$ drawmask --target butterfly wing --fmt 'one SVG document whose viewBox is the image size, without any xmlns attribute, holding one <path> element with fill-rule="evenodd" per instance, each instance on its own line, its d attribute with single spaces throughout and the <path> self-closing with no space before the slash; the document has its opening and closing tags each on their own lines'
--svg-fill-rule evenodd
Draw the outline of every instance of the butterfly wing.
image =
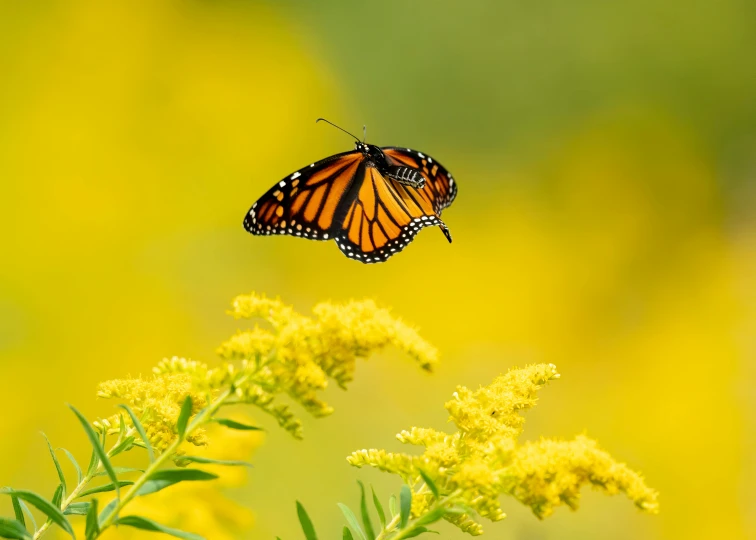
<svg viewBox="0 0 756 540">
<path fill-rule="evenodd" d="M 359 166 L 363 159 L 362 152 L 350 151 L 332 156 L 303 168 L 286 177 L 271 188 L 251 208 L 244 218 L 244 226 L 247 231 L 256 235 L 285 234 L 319 240 L 328 240 L 341 223 L 335 216 L 342 200 L 349 192 Z"/>
<path fill-rule="evenodd" d="M 360 178 L 356 179 L 351 195 L 352 199 L 346 210 L 342 226 L 336 237 L 336 242 L 344 254 L 351 258 L 367 263 L 382 262 L 405 248 L 422 228 L 433 225 L 440 226 L 451 242 L 447 227 L 440 219 L 436 207 L 443 208 L 442 203 L 448 204 L 448 197 L 426 181 L 422 188 L 414 188 L 385 177 L 373 165 L 363 165 L 360 169 Z"/>
<path fill-rule="evenodd" d="M 442 210 L 452 203 L 457 193 L 457 186 L 451 174 L 436 160 L 429 156 L 417 151 L 405 148 L 393 147 L 386 147 L 382 148 L 391 165 L 408 167 L 420 171 L 426 179 L 425 185 L 419 191 L 424 198 L 429 201 L 437 215 L 441 214 Z"/>
</svg>

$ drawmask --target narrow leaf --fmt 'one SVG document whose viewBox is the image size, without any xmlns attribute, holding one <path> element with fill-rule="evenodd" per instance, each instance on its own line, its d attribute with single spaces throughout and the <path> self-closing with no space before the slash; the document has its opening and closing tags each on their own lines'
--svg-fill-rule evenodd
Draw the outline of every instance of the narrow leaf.
<svg viewBox="0 0 756 540">
<path fill-rule="evenodd" d="M 96 487 L 85 490 L 80 493 L 78 497 L 79 498 L 99 493 L 109 492 L 114 490 L 118 488 L 129 486 L 135 483 L 132 481 L 119 481 L 115 484 L 111 483 Z"/>
<path fill-rule="evenodd" d="M 356 517 L 350 508 L 345 505 L 341 503 L 337 503 L 339 507 L 344 515 L 349 525 L 357 536 L 359 540 L 367 540 L 365 534 L 360 526 L 358 521 Z"/>
<path fill-rule="evenodd" d="M 199 456 L 183 455 L 176 459 L 176 464 L 180 466 L 184 466 L 191 463 L 212 464 L 231 466 L 241 466 L 254 467 L 251 463 L 245 461 L 233 460 L 220 460 Z"/>
<path fill-rule="evenodd" d="M 123 414 L 119 414 L 119 438 L 122 439 L 126 436 L 127 430 L 127 428 Z"/>
<path fill-rule="evenodd" d="M 62 507 L 61 506 L 62 499 L 63 495 L 63 487 L 60 483 L 57 487 L 51 500 L 52 504 L 58 508 Z"/>
<path fill-rule="evenodd" d="M 349 528 L 345 526 L 343 526 L 342 540 L 354 540 L 351 532 Z"/>
<path fill-rule="evenodd" d="M 21 540 L 29 540 L 33 538 L 31 534 L 26 529 L 24 525 L 19 521 L 0 517 L 0 538 L 5 538 Z"/>
<path fill-rule="evenodd" d="M 431 491 L 436 499 L 440 498 L 439 497 L 439 491 L 437 487 L 433 481 L 422 469 L 418 469 L 419 472 L 423 480 L 428 487 Z"/>
<path fill-rule="evenodd" d="M 111 449 L 109 453 L 111 458 L 123 452 L 131 449 L 134 446 L 135 438 L 136 437 L 130 436 L 120 441 L 120 443 Z"/>
<path fill-rule="evenodd" d="M 34 506 L 42 512 L 54 523 L 58 525 L 73 537 L 73 531 L 70 524 L 60 510 L 55 506 L 37 494 L 33 492 L 25 490 L 16 490 L 9 488 L 1 488 L 0 494 L 7 494 L 16 497 L 29 503 Z"/>
<path fill-rule="evenodd" d="M 98 499 L 92 499 L 86 516 L 85 535 L 86 539 L 89 540 L 98 536 L 100 532 L 98 517 Z M 113 500 L 117 502 L 117 499 Z"/>
<path fill-rule="evenodd" d="M 149 459 L 151 463 L 155 460 L 154 452 L 145 431 L 143 426 L 140 421 L 132 410 L 128 405 L 122 404 L 118 406 L 123 408 L 129 415 L 136 430 L 143 442 L 148 453 Z"/>
<path fill-rule="evenodd" d="M 177 421 L 177 429 L 179 437 L 183 439 L 189 419 L 191 415 L 193 404 L 191 397 L 187 395 L 182 405 L 181 411 Z"/>
<path fill-rule="evenodd" d="M 109 518 L 112 513 L 115 509 L 119 502 L 119 499 L 112 499 L 100 513 L 98 519 L 98 523 L 101 524 L 107 519 Z"/>
<path fill-rule="evenodd" d="M 99 461 L 97 453 L 93 448 L 87 470 L 87 475 L 93 475 L 97 469 L 99 465 Z"/>
<path fill-rule="evenodd" d="M 382 529 L 385 529 L 386 525 L 386 519 L 384 510 L 380 501 L 376 494 L 374 489 L 372 485 L 371 486 L 372 496 L 374 505 L 378 514 Z"/>
<path fill-rule="evenodd" d="M 297 510 L 297 514 L 302 528 L 306 538 L 306 540 L 317 540 L 317 536 L 313 525 L 303 505 L 298 501 L 296 501 Z"/>
<path fill-rule="evenodd" d="M 135 468 L 127 467 L 113 467 L 113 468 L 117 475 L 138 472 L 143 474 L 144 470 Z M 105 471 L 99 471 L 92 476 L 95 477 L 104 476 L 108 473 Z"/>
<path fill-rule="evenodd" d="M 116 520 L 114 524 L 128 526 L 148 531 L 159 532 L 187 540 L 205 540 L 202 536 L 172 528 L 165 526 L 147 518 L 139 516 L 132 515 L 122 517 Z"/>
<path fill-rule="evenodd" d="M 70 452 L 64 448 L 58 448 L 65 453 L 69 460 L 73 465 L 76 471 L 77 475 L 77 484 L 81 483 L 83 479 L 83 474 L 81 469 L 78 463 L 71 452 Z"/>
<path fill-rule="evenodd" d="M 76 408 L 71 405 L 68 405 L 78 418 L 84 429 L 99 460 L 103 465 L 113 483 L 117 483 L 118 481 L 116 474 L 105 451 L 100 439 L 88 421 Z M 120 493 L 117 487 L 116 490 L 117 498 L 120 498 Z"/>
<path fill-rule="evenodd" d="M 11 496 L 12 504 L 14 511 L 15 519 L 23 525 L 25 526 L 25 521 L 23 511 L 21 507 L 20 502 L 16 496 Z"/>
<path fill-rule="evenodd" d="M 358 485 L 359 483 L 361 493 L 360 506 L 362 522 L 363 523 L 368 540 L 374 540 L 376 536 L 373 529 L 368 510 L 364 486 L 362 482 L 358 480 Z"/>
<path fill-rule="evenodd" d="M 416 524 L 421 526 L 430 524 L 434 523 L 438 521 L 447 513 L 447 509 L 441 507 L 438 507 L 417 519 Z"/>
<path fill-rule="evenodd" d="M 237 422 L 229 419 L 219 418 L 214 418 L 213 421 L 219 424 L 232 429 L 239 430 L 245 430 L 262 431 L 264 428 L 249 425 Z"/>
<path fill-rule="evenodd" d="M 168 469 L 154 472 L 137 492 L 139 496 L 147 495 L 161 490 L 174 484 L 184 481 L 204 481 L 217 479 L 217 475 L 196 469 Z"/>
<path fill-rule="evenodd" d="M 62 512 L 66 515 L 87 515 L 89 511 L 90 507 L 90 502 L 73 502 L 68 505 Z"/>
<path fill-rule="evenodd" d="M 434 531 L 426 528 L 426 527 L 421 526 L 412 529 L 411 531 L 407 533 L 402 535 L 403 539 L 416 537 L 424 533 L 430 533 L 439 534 L 438 531 Z"/>
<path fill-rule="evenodd" d="M 398 513 L 397 504 L 397 500 L 396 495 L 392 494 L 390 497 L 389 502 L 389 509 L 391 514 L 392 520 Z"/>
<path fill-rule="evenodd" d="M 406 527 L 409 518 L 411 506 L 412 497 L 412 493 L 409 487 L 406 484 L 402 486 L 400 493 L 400 530 Z"/>
<path fill-rule="evenodd" d="M 62 488 L 62 497 L 65 497 L 67 490 L 66 480 L 61 467 L 54 450 L 49 440 L 43 432 L 42 434 L 47 444 L 48 448 L 56 469 Z"/>
<path fill-rule="evenodd" d="M 37 531 L 37 524 L 34 516 L 26 504 L 23 500 L 18 500 L 18 504 L 21 506 L 22 510 L 26 517 L 31 523 L 35 532 Z"/>
</svg>

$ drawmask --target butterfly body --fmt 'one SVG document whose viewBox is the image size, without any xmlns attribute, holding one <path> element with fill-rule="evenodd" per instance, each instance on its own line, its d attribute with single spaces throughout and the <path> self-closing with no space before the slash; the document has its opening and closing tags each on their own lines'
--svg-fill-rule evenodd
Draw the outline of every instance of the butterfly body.
<svg viewBox="0 0 756 540">
<path fill-rule="evenodd" d="M 357 141 L 354 151 L 334 155 L 296 171 L 276 184 L 255 203 L 244 218 L 244 228 L 254 235 L 284 234 L 318 240 L 334 239 L 342 252 L 350 258 L 366 263 L 382 262 L 405 248 L 420 229 L 432 225 L 438 225 L 451 243 L 450 233 L 440 218 L 441 211 L 451 203 L 456 195 L 456 184 L 447 170 L 431 157 L 410 149 L 376 146 Z"/>
</svg>

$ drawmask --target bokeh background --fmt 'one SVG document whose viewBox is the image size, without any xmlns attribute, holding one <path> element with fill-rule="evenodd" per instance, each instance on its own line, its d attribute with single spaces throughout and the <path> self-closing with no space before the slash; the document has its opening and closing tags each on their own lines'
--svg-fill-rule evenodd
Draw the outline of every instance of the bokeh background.
<svg viewBox="0 0 756 540">
<path fill-rule="evenodd" d="M 661 515 L 642 515 L 624 497 L 609 498 L 586 492 L 579 513 L 563 510 L 541 523 L 513 500 L 505 501 L 508 520 L 486 527 L 489 538 L 739 539 L 756 537 L 756 66 L 756 4 L 749 0 L 574 2 L 431 1 L 339 2 L 208 0 L 113 2 L 52 1 L 0 3 L 0 188 L 0 484 L 53 492 L 55 474 L 39 431 L 84 456 L 87 444 L 64 403 L 73 402 L 91 417 L 111 415 L 112 403 L 95 401 L 94 390 L 99 380 L 145 373 L 162 357 L 176 355 L 214 362 L 214 348 L 239 326 L 224 313 L 232 296 L 253 290 L 279 296 L 306 312 L 316 301 L 372 297 L 418 327 L 443 353 L 438 373 L 428 377 L 395 351 L 361 364 L 351 390 L 326 392 L 337 412 L 327 419 L 305 421 L 306 440 L 299 443 L 261 417 L 270 430 L 252 458 L 257 467 L 224 493 L 248 511 L 236 538 L 301 538 L 293 500 L 305 502 L 323 538 L 336 538 L 343 521 L 335 502 L 357 503 L 356 478 L 373 483 L 385 499 L 400 486 L 394 477 L 348 467 L 344 457 L 362 447 L 397 448 L 394 433 L 413 425 L 445 427 L 444 404 L 458 383 L 477 387 L 515 364 L 553 362 L 564 378 L 544 391 L 539 406 L 529 414 L 525 437 L 572 436 L 585 430 L 617 458 L 642 471 L 661 495 Z M 400 255 L 381 265 L 362 265 L 345 258 L 334 245 L 291 238 L 253 238 L 240 228 L 245 211 L 271 184 L 305 164 L 353 146 L 348 136 L 313 121 L 321 115 L 357 133 L 367 123 L 369 143 L 416 147 L 443 162 L 459 183 L 459 197 L 443 215 L 455 238 L 450 246 L 436 229 L 424 232 Z M 441 525 L 442 538 L 463 538 L 452 527 Z"/>
</svg>

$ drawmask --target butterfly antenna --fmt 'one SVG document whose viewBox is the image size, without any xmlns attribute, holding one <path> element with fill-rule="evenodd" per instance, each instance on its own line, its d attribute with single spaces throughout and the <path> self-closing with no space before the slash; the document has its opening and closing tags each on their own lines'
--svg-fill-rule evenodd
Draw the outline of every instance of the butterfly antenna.
<svg viewBox="0 0 756 540">
<path fill-rule="evenodd" d="M 320 121 L 323 121 L 344 132 L 356 139 L 359 142 L 359 138 L 355 136 L 351 133 L 331 122 L 324 118 L 317 118 L 316 123 Z"/>
</svg>

